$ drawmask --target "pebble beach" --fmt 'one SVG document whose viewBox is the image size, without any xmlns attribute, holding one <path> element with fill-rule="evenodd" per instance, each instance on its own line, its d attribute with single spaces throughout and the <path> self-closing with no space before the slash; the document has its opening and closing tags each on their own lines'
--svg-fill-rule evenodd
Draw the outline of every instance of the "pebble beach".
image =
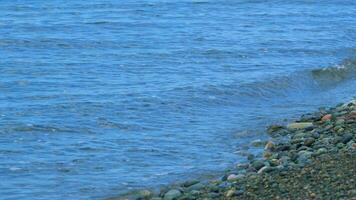
<svg viewBox="0 0 356 200">
<path fill-rule="evenodd" d="M 233 168 L 229 169 L 217 179 L 209 180 L 188 180 L 182 183 L 169 185 L 153 190 L 144 189 L 130 192 L 124 195 L 106 198 L 110 200 L 119 200 L 123 199 L 138 200 L 150 199 L 155 200 L 232 199 L 350 199 L 356 200 L 356 175 L 355 171 L 356 145 L 356 100 L 354 99 L 348 102 L 339 104 L 334 107 L 322 108 L 315 112 L 302 115 L 299 119 L 287 124 L 276 124 L 265 128 L 270 136 L 269 140 L 264 141 L 258 140 L 254 141 L 249 145 L 258 146 L 263 150 L 260 156 L 247 155 L 248 162 L 238 164 Z"/>
</svg>

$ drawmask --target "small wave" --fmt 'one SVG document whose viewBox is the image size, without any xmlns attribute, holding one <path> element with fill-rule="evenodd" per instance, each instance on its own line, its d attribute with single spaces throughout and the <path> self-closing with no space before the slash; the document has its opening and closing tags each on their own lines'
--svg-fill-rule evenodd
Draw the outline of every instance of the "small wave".
<svg viewBox="0 0 356 200">
<path fill-rule="evenodd" d="M 355 60 L 349 59 L 338 65 L 330 67 L 318 69 L 297 71 L 287 75 L 266 78 L 262 80 L 242 84 L 236 81 L 230 84 L 216 85 L 212 84 L 199 86 L 200 87 L 189 86 L 182 88 L 174 88 L 188 94 L 182 95 L 191 98 L 199 99 L 198 102 L 213 103 L 220 104 L 224 102 L 229 103 L 236 102 L 236 100 L 246 100 L 246 102 L 254 102 L 257 100 L 280 99 L 275 97 L 287 97 L 294 98 L 297 96 L 303 96 L 309 93 L 314 93 L 320 91 L 325 91 L 325 89 L 331 89 L 342 82 L 356 77 L 356 64 Z"/>
<path fill-rule="evenodd" d="M 71 129 L 65 128 L 60 128 L 52 126 L 42 125 L 28 124 L 24 124 L 22 125 L 17 125 L 11 128 L 7 131 L 14 132 L 44 132 L 48 133 L 63 132 L 77 132 Z"/>
<path fill-rule="evenodd" d="M 312 76 L 319 84 L 324 85 L 328 85 L 332 84 L 356 77 L 356 60 L 352 59 L 346 59 L 348 60 L 344 60 L 341 64 L 330 67 L 320 69 L 316 69 L 312 70 Z"/>
<path fill-rule="evenodd" d="M 113 22 L 105 21 L 97 21 L 95 22 L 87 22 L 84 24 L 98 25 L 109 24 Z"/>
</svg>

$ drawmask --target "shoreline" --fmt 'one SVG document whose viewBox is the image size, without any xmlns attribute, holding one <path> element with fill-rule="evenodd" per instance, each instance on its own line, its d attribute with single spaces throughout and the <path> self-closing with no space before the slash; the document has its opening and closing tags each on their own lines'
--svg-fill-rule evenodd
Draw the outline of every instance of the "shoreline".
<svg viewBox="0 0 356 200">
<path fill-rule="evenodd" d="M 259 146 L 264 149 L 260 158 L 249 154 L 247 163 L 240 163 L 233 168 L 227 169 L 225 174 L 218 179 L 208 181 L 196 180 L 188 180 L 184 183 L 162 187 L 159 191 L 145 189 L 132 191 L 124 195 L 110 197 L 106 200 L 144 200 L 148 199 L 157 200 L 229 199 L 349 199 L 356 200 L 356 172 L 354 164 L 356 156 L 356 98 L 352 100 L 327 109 L 323 108 L 316 112 L 303 115 L 298 120 L 287 125 L 271 125 L 266 129 L 271 138 L 266 141 L 257 140 L 251 143 L 255 146 Z"/>
</svg>

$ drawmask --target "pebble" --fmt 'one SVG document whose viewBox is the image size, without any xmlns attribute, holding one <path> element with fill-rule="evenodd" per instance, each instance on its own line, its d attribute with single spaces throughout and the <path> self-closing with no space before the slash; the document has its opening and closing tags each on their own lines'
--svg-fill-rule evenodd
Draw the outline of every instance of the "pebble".
<svg viewBox="0 0 356 200">
<path fill-rule="evenodd" d="M 188 187 L 198 183 L 200 182 L 197 180 L 188 180 L 190 181 L 186 181 L 181 185 L 184 187 Z"/>
<path fill-rule="evenodd" d="M 327 153 L 327 149 L 325 148 L 319 148 L 316 153 L 317 155 L 321 155 L 322 154 Z"/>
<path fill-rule="evenodd" d="M 301 151 L 299 152 L 298 153 L 298 160 L 297 158 L 298 163 L 303 165 L 309 162 L 310 157 L 311 159 L 312 152 L 306 151 Z"/>
<path fill-rule="evenodd" d="M 226 196 L 228 198 L 232 197 L 234 194 L 235 190 L 231 189 L 232 190 L 227 191 Z"/>
<path fill-rule="evenodd" d="M 137 193 L 141 196 L 139 197 L 141 197 L 145 199 L 149 198 L 149 196 L 150 198 L 152 194 L 151 191 L 147 190 L 142 190 Z"/>
<path fill-rule="evenodd" d="M 262 167 L 261 169 L 259 169 L 257 173 L 260 174 L 266 172 L 268 172 L 272 170 L 272 168 L 268 166 L 266 166 Z"/>
<path fill-rule="evenodd" d="M 266 142 L 259 139 L 253 141 L 252 140 L 251 145 L 255 147 L 259 147 L 265 145 L 266 143 Z"/>
<path fill-rule="evenodd" d="M 234 174 L 230 174 L 227 178 L 228 181 L 232 181 L 236 180 L 238 176 Z"/>
<path fill-rule="evenodd" d="M 252 162 L 252 167 L 256 169 L 257 170 L 258 170 L 265 166 L 264 162 L 260 161 L 261 160 L 257 160 Z"/>
<path fill-rule="evenodd" d="M 313 123 L 309 122 L 301 122 L 297 123 L 294 123 L 288 124 L 287 128 L 290 129 L 302 129 L 306 128 L 313 127 Z"/>
<path fill-rule="evenodd" d="M 227 180 L 230 181 L 235 181 L 244 177 L 244 175 L 242 174 L 234 175 L 236 174 L 232 174 L 228 176 Z"/>
<path fill-rule="evenodd" d="M 350 141 L 353 137 L 353 134 L 349 133 L 347 134 L 345 134 L 341 140 L 341 142 L 345 144 Z"/>
<path fill-rule="evenodd" d="M 315 139 L 313 138 L 309 138 L 304 141 L 304 145 L 310 147 L 315 141 Z"/>
<path fill-rule="evenodd" d="M 168 191 L 164 196 L 164 200 L 174 200 L 181 196 L 182 194 L 180 190 L 176 189 L 172 189 Z"/>
<path fill-rule="evenodd" d="M 279 160 L 277 159 L 273 159 L 269 160 L 270 167 L 271 166 L 278 166 L 279 164 Z"/>
<path fill-rule="evenodd" d="M 271 151 L 273 150 L 275 146 L 273 142 L 272 141 L 268 141 L 265 146 L 264 150 Z"/>
<path fill-rule="evenodd" d="M 285 127 L 278 125 L 272 125 L 268 127 L 267 130 L 268 133 L 272 133 L 282 129 Z"/>
<path fill-rule="evenodd" d="M 205 186 L 205 185 L 199 182 L 195 184 L 190 186 L 189 188 L 188 186 L 188 191 L 196 190 L 200 190 L 204 188 Z"/>
<path fill-rule="evenodd" d="M 321 121 L 325 122 L 326 121 L 330 121 L 332 117 L 332 115 L 330 114 L 326 114 L 328 115 L 324 115 L 321 120 Z"/>
<path fill-rule="evenodd" d="M 266 159 L 270 158 L 273 154 L 271 152 L 267 151 L 263 152 L 263 158 Z"/>
<path fill-rule="evenodd" d="M 275 149 L 278 151 L 286 151 L 290 149 L 290 146 L 288 145 L 280 145 Z"/>
<path fill-rule="evenodd" d="M 244 193 L 242 192 L 244 191 L 240 190 L 230 189 L 232 190 L 228 190 L 226 194 L 226 197 L 229 198 L 236 196 L 238 196 Z"/>
</svg>

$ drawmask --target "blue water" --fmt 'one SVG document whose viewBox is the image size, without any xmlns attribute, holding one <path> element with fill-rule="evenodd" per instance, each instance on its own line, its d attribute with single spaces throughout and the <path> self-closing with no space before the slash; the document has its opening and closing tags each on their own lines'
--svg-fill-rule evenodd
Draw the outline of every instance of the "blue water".
<svg viewBox="0 0 356 200">
<path fill-rule="evenodd" d="M 179 0 L 82 1 L 2 0 L 0 6 L 0 199 L 97 199 L 143 187 L 153 187 L 207 174 L 217 174 L 237 162 L 242 162 L 245 158 L 236 152 L 247 148 L 250 140 L 267 137 L 263 129 L 267 124 L 281 122 L 286 118 L 295 118 L 301 113 L 313 111 L 320 106 L 329 106 L 352 98 L 356 93 L 356 0 L 321 1 L 299 0 L 288 1 L 230 0 Z"/>
</svg>

